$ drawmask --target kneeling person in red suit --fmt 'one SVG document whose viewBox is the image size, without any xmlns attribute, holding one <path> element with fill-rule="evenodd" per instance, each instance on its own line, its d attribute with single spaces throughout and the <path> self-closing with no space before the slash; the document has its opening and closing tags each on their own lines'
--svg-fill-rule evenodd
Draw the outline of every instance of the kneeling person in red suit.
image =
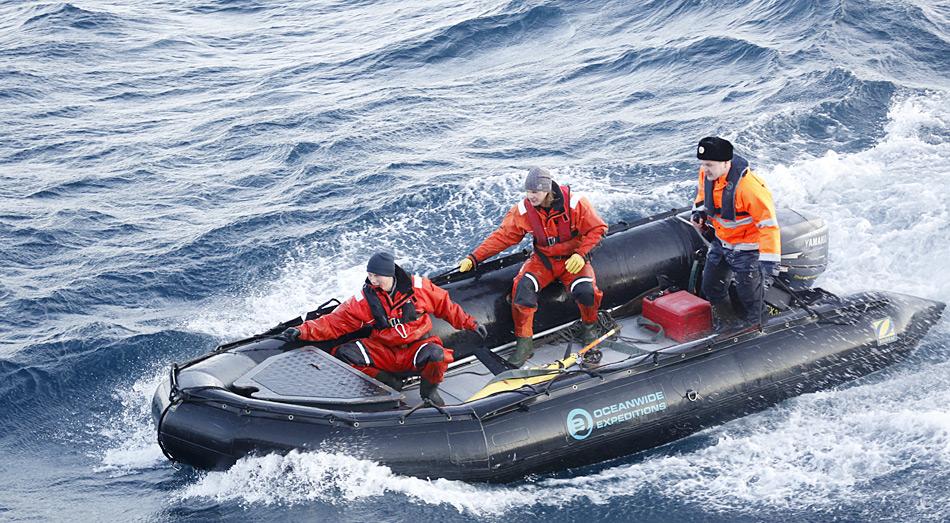
<svg viewBox="0 0 950 523">
<path fill-rule="evenodd" d="M 423 398 L 441 407 L 444 403 L 436 388 L 443 380 L 448 364 L 453 361 L 453 351 L 444 347 L 440 338 L 430 335 L 432 324 L 429 314 L 434 314 L 460 330 L 473 330 L 483 337 L 487 337 L 487 330 L 449 298 L 449 293 L 421 275 L 410 275 L 394 263 L 393 254 L 381 252 L 371 256 L 367 266 L 367 278 L 362 291 L 338 306 L 333 312 L 284 331 L 283 336 L 286 340 L 319 341 L 336 339 L 370 325 L 373 329 L 369 337 L 345 343 L 331 350 L 336 357 L 388 385 L 397 386 L 401 381 L 391 373 L 413 372 L 421 375 L 420 393 Z"/>
</svg>

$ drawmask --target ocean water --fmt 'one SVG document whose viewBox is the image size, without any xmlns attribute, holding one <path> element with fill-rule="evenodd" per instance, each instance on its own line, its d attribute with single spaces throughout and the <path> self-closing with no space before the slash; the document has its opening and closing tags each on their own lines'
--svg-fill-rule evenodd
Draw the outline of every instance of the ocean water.
<svg viewBox="0 0 950 523">
<path fill-rule="evenodd" d="M 177 520 L 506 521 L 947 521 L 950 515 L 950 321 L 944 318 L 906 362 L 833 390 L 804 396 L 654 450 L 611 462 L 503 486 L 399 477 L 382 465 L 322 452 L 248 458 L 224 473 L 173 467 L 160 453 L 148 409 L 152 391 L 171 365 L 357 290 L 367 255 L 384 246 L 415 271 L 444 271 L 488 234 L 517 197 L 525 167 L 543 164 L 592 200 L 607 221 L 635 218 L 686 204 L 695 193 L 694 143 L 705 134 L 730 138 L 772 188 L 777 204 L 815 212 L 829 221 L 832 260 L 819 285 L 837 293 L 881 288 L 950 302 L 950 4 L 926 0 L 786 1 L 340 1 L 260 2 L 253 0 L 131 2 L 5 2 L 0 12 L 0 520 L 163 521 Z"/>
</svg>

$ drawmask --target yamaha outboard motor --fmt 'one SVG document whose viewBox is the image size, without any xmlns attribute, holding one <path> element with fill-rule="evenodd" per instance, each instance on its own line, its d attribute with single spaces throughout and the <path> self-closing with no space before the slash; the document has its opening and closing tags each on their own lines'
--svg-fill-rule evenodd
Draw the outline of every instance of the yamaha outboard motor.
<svg viewBox="0 0 950 523">
<path fill-rule="evenodd" d="M 782 255 L 780 279 L 792 289 L 797 290 L 811 287 L 819 275 L 826 270 L 828 259 L 828 227 L 823 219 L 814 215 L 786 208 L 777 209 L 778 220 L 781 230 L 781 247 Z"/>
</svg>

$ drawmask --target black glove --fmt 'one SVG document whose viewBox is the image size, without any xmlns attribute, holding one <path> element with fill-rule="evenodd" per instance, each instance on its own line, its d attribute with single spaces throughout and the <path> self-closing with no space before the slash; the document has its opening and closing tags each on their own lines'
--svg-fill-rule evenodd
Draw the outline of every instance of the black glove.
<svg viewBox="0 0 950 523">
<path fill-rule="evenodd" d="M 707 217 L 705 210 L 694 210 L 691 214 L 691 221 L 698 226 L 702 226 L 706 223 Z"/>
<path fill-rule="evenodd" d="M 487 329 L 484 325 L 478 324 L 476 324 L 475 328 L 472 330 L 475 332 L 480 336 L 482 340 L 486 340 L 488 335 L 488 333 Z"/>
<path fill-rule="evenodd" d="M 301 332 L 298 328 L 294 327 L 290 327 L 285 330 L 275 338 L 281 339 L 286 342 L 294 342 L 298 341 L 300 336 Z"/>
</svg>

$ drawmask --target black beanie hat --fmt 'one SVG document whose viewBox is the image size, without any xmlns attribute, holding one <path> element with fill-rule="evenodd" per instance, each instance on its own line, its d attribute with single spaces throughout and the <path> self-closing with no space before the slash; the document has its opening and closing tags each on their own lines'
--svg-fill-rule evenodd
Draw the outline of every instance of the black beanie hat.
<svg viewBox="0 0 950 523">
<path fill-rule="evenodd" d="M 727 140 L 717 137 L 706 137 L 700 140 L 697 149 L 697 158 L 701 160 L 718 161 L 729 161 L 733 159 L 733 145 Z"/>
<path fill-rule="evenodd" d="M 382 276 L 394 277 L 395 272 L 394 256 L 388 252 L 378 252 L 369 259 L 367 266 L 367 272 Z"/>
</svg>

